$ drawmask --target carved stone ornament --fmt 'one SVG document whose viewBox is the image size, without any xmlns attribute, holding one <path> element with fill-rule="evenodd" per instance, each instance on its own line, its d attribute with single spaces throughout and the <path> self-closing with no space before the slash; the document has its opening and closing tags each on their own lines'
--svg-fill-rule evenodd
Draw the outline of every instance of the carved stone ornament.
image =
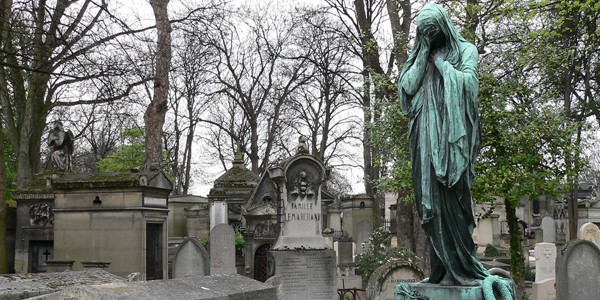
<svg viewBox="0 0 600 300">
<path fill-rule="evenodd" d="M 39 203 L 31 206 L 29 210 L 30 218 L 30 223 L 32 226 L 49 227 L 53 227 L 54 215 L 52 209 L 47 203 Z"/>
<path fill-rule="evenodd" d="M 256 226 L 254 232 L 254 237 L 257 238 L 274 238 L 276 237 L 276 233 L 274 224 L 268 223 L 261 223 L 257 225 Z"/>
<path fill-rule="evenodd" d="M 313 187 L 313 182 L 314 180 L 312 175 L 304 170 L 302 170 L 292 179 L 293 187 L 290 193 L 293 196 L 297 198 L 302 198 L 306 197 L 308 199 L 312 199 L 315 194 Z"/>
</svg>

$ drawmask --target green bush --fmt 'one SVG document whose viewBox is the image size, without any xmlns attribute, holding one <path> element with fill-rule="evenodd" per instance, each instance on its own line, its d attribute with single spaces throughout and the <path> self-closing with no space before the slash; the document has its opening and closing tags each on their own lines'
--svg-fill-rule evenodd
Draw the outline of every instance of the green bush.
<svg viewBox="0 0 600 300">
<path fill-rule="evenodd" d="M 487 257 L 500 257 L 501 255 L 499 251 L 496 247 L 491 244 L 488 244 L 485 249 L 484 251 L 484 255 Z"/>
<path fill-rule="evenodd" d="M 390 247 L 391 239 L 391 233 L 386 228 L 380 227 L 373 230 L 373 231 L 367 242 L 363 245 L 357 245 L 357 247 L 363 247 L 363 252 L 356 257 L 356 261 L 358 269 L 361 273 L 363 279 L 367 280 L 377 268 L 393 260 L 403 260 L 410 262 L 417 257 L 413 252 L 404 249 L 392 248 Z"/>
<path fill-rule="evenodd" d="M 241 250 L 243 249 L 245 245 L 245 241 L 241 233 L 239 232 L 235 234 L 235 249 L 237 250 Z"/>
</svg>

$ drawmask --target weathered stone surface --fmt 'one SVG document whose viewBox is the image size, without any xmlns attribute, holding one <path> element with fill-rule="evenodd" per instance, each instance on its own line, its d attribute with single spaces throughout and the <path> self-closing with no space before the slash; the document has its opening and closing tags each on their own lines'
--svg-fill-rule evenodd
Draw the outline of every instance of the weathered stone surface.
<svg viewBox="0 0 600 300">
<path fill-rule="evenodd" d="M 591 241 L 593 243 L 598 247 L 600 248 L 600 230 L 596 224 L 592 223 L 586 223 L 582 225 L 578 231 L 578 239 L 587 240 Z"/>
<path fill-rule="evenodd" d="M 65 272 L 26 274 L 22 274 L 0 275 L 0 299 L 22 299 L 56 292 L 71 286 L 79 286 L 95 284 L 120 283 L 124 282 L 124 279 L 105 271 L 80 271 L 76 272 L 70 271 Z"/>
<path fill-rule="evenodd" d="M 273 249 L 278 250 L 332 249 L 322 235 L 322 212 L 321 185 L 325 178 L 326 169 L 322 162 L 309 155 L 303 154 L 297 154 L 282 165 L 270 170 L 271 177 L 282 190 L 280 195 L 283 205 L 282 217 L 283 221 L 280 235 Z"/>
<path fill-rule="evenodd" d="M 555 279 L 546 279 L 539 282 L 534 282 L 532 285 L 532 289 L 531 300 L 555 300 L 556 298 Z"/>
<path fill-rule="evenodd" d="M 375 270 L 369 279 L 368 284 L 366 289 L 369 299 L 376 300 L 395 300 L 395 286 L 400 283 L 416 283 L 421 281 L 424 277 L 423 272 L 417 267 L 405 262 L 399 261 L 392 261 L 381 266 Z"/>
<path fill-rule="evenodd" d="M 278 287 L 283 296 L 277 299 L 302 300 L 308 299 L 315 300 L 332 300 L 336 294 L 336 260 L 335 251 L 331 250 L 311 250 L 305 251 L 295 250 L 293 251 L 273 251 L 269 252 L 273 259 Z M 272 281 L 276 279 L 271 279 L 266 281 L 275 285 Z"/>
<path fill-rule="evenodd" d="M 269 300 L 276 299 L 275 287 L 237 274 L 220 274 L 209 276 L 191 276 L 184 278 L 168 280 L 161 280 L 125 283 L 115 283 L 99 285 L 71 287 L 59 292 L 34 298 L 40 300 L 76 299 L 121 300 L 154 299 L 158 300 L 169 299 L 202 299 L 225 300 L 231 299 L 240 300 Z"/>
<path fill-rule="evenodd" d="M 536 243 L 534 249 L 536 262 L 535 265 L 536 270 L 535 277 L 535 282 L 540 282 L 547 279 L 554 279 L 556 276 L 556 270 L 555 266 L 557 254 L 556 248 L 555 244 L 551 243 Z"/>
<path fill-rule="evenodd" d="M 543 242 L 550 243 L 555 243 L 555 223 L 553 218 L 551 217 L 545 216 L 547 217 L 542 218 L 541 225 L 541 227 L 543 231 Z"/>
<path fill-rule="evenodd" d="M 209 274 L 210 270 L 210 261 L 208 253 L 204 247 L 194 238 L 187 238 L 178 246 L 172 266 L 173 270 L 173 279 L 180 278 L 192 275 L 197 275 L 204 276 Z"/>
<path fill-rule="evenodd" d="M 600 250 L 592 242 L 585 240 L 576 240 L 568 243 L 559 251 L 557 260 L 556 273 L 556 285 L 557 299 L 561 300 L 584 299 L 600 299 Z"/>
<path fill-rule="evenodd" d="M 235 249 L 234 232 L 231 226 L 227 224 L 218 224 L 211 230 L 210 239 L 210 275 L 221 274 L 236 274 L 237 272 L 235 265 Z"/>
</svg>

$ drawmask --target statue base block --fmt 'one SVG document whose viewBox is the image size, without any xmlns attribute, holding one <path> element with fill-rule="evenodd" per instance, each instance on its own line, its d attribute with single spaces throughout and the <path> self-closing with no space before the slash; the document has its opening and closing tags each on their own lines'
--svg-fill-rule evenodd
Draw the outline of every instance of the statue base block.
<svg viewBox="0 0 600 300">
<path fill-rule="evenodd" d="M 401 283 L 396 286 L 396 300 L 436 300 L 440 299 L 445 300 L 460 300 L 464 299 L 475 300 L 484 300 L 484 295 L 482 286 L 442 286 L 438 284 L 422 283 Z M 498 299 L 503 299 L 502 296 L 494 292 L 495 298 Z M 512 280 L 508 279 L 503 280 L 509 280 L 512 284 Z"/>
</svg>

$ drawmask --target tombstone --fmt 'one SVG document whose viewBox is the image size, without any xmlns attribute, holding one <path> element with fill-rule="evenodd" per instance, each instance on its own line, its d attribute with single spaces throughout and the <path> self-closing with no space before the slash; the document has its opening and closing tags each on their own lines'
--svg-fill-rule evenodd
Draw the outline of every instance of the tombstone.
<svg viewBox="0 0 600 300">
<path fill-rule="evenodd" d="M 536 282 L 532 284 L 531 300 L 555 300 L 556 298 L 555 279 L 546 279 L 539 282 Z"/>
<path fill-rule="evenodd" d="M 600 299 L 600 249 L 590 241 L 584 240 L 575 240 L 566 244 L 559 252 L 557 260 L 556 273 L 556 285 L 557 299 L 562 300 L 585 299 Z"/>
<path fill-rule="evenodd" d="M 234 232 L 231 226 L 227 224 L 218 224 L 211 230 L 210 237 L 210 275 L 221 274 L 236 274 L 237 270 L 235 266 L 235 241 Z"/>
<path fill-rule="evenodd" d="M 535 262 L 536 271 L 535 278 L 535 282 L 539 282 L 548 279 L 554 279 L 556 275 L 555 268 L 555 264 L 557 255 L 556 246 L 552 243 L 537 243 L 534 248 L 536 263 Z"/>
<path fill-rule="evenodd" d="M 368 299 L 375 300 L 395 300 L 395 288 L 398 283 L 413 283 L 420 282 L 424 277 L 423 272 L 417 267 L 405 262 L 399 261 L 392 261 L 381 266 L 375 270 L 369 279 L 366 290 Z"/>
<path fill-rule="evenodd" d="M 542 217 L 541 226 L 543 233 L 543 242 L 548 243 L 555 243 L 555 223 L 553 218 L 547 216 L 543 218 Z"/>
<path fill-rule="evenodd" d="M 600 248 L 600 230 L 596 224 L 592 223 L 586 223 L 582 225 L 578 231 L 578 239 L 586 240 L 590 241 Z"/>
<path fill-rule="evenodd" d="M 269 268 L 272 275 L 266 282 L 277 286 L 280 298 L 293 300 L 316 299 L 330 300 L 336 298 L 337 294 L 336 289 L 337 278 L 336 267 L 336 255 L 322 235 L 321 187 L 326 177 L 327 170 L 321 161 L 308 154 L 305 139 L 300 138 L 299 142 L 298 153 L 283 163 L 269 170 L 270 176 L 278 187 L 280 208 L 278 219 L 282 225 L 277 241 L 269 254 L 270 263 Z"/>
<path fill-rule="evenodd" d="M 356 255 L 360 254 L 364 251 L 363 246 L 367 243 L 372 231 L 372 224 L 369 222 L 364 220 L 357 223 L 356 228 L 356 238 L 355 240 L 357 244 Z"/>
<path fill-rule="evenodd" d="M 206 250 L 196 238 L 187 238 L 178 246 L 172 265 L 173 270 L 172 273 L 172 279 L 195 275 L 203 275 L 201 276 L 209 275 L 210 269 L 208 252 Z"/>
<path fill-rule="evenodd" d="M 481 249 L 481 251 L 489 244 L 493 244 L 493 228 L 492 219 L 490 218 L 484 218 L 479 221 L 476 228 L 475 232 L 479 233 L 478 234 L 478 244 Z"/>
<path fill-rule="evenodd" d="M 341 240 L 337 242 L 338 254 L 338 264 L 341 265 L 346 264 L 350 264 L 354 263 L 353 246 L 353 242 L 349 240 Z"/>
</svg>

